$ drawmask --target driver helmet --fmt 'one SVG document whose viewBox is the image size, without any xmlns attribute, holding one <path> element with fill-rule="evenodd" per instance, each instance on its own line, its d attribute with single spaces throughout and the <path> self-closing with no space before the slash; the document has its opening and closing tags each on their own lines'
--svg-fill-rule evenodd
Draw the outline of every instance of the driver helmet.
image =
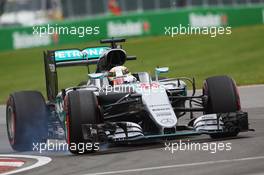
<svg viewBox="0 0 264 175">
<path fill-rule="evenodd" d="M 127 67 L 123 66 L 117 66 L 113 67 L 109 72 L 108 75 L 109 81 L 110 81 L 112 85 L 117 85 L 133 82 L 135 78 L 134 77 L 129 71 Z"/>
</svg>

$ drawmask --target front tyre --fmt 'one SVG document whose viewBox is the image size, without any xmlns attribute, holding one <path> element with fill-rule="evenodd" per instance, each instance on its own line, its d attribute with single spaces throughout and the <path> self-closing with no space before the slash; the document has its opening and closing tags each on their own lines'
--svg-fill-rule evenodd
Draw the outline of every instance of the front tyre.
<svg viewBox="0 0 264 175">
<path fill-rule="evenodd" d="M 232 79 L 227 76 L 215 76 L 206 79 L 203 88 L 203 95 L 207 97 L 207 99 L 204 105 L 206 114 L 223 113 L 227 113 L 240 111 L 241 107 L 240 106 L 240 100 L 238 92 L 235 83 Z M 213 134 L 209 135 L 213 138 L 216 138 L 233 137 L 238 135 L 239 131 L 233 131 L 235 132 L 221 133 Z"/>
<path fill-rule="evenodd" d="M 49 113 L 43 97 L 40 92 L 34 91 L 22 91 L 20 92 L 16 92 L 10 95 L 6 105 L 6 116 L 7 132 L 9 141 L 12 148 L 17 151 L 31 151 L 33 147 L 33 144 L 38 144 L 46 140 L 48 132 L 48 120 L 47 120 Z"/>
<path fill-rule="evenodd" d="M 81 90 L 83 91 L 73 91 L 69 93 L 66 97 L 66 108 L 67 114 L 66 118 L 67 124 L 67 141 L 69 145 L 69 151 L 74 154 L 81 154 L 93 152 L 99 149 L 99 145 L 98 144 L 95 148 L 94 144 L 96 143 L 86 143 L 86 142 L 83 137 L 82 126 L 82 124 L 98 124 L 102 122 L 101 116 L 99 110 L 97 98 L 93 92 L 91 91 L 87 91 Z M 87 146 L 86 148 L 87 144 L 92 144 Z"/>
</svg>

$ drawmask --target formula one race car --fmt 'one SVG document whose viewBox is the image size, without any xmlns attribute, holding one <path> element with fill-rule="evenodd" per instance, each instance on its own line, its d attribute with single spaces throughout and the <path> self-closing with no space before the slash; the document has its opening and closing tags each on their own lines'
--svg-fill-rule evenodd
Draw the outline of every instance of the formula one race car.
<svg viewBox="0 0 264 175">
<path fill-rule="evenodd" d="M 202 95 L 196 95 L 195 80 L 183 77 L 171 78 L 161 78 L 160 75 L 169 71 L 169 67 L 161 67 L 155 68 L 155 73 L 153 77 L 146 72 L 131 73 L 124 65 L 127 60 L 135 60 L 136 56 L 128 56 L 118 43 L 125 42 L 125 39 L 103 39 L 100 43 L 110 43 L 111 47 L 105 46 L 87 48 L 83 50 L 74 49 L 64 50 L 56 50 L 44 52 L 45 73 L 46 77 L 47 103 L 41 93 L 36 91 L 26 91 L 16 92 L 10 95 L 6 108 L 7 130 L 10 143 L 13 149 L 20 151 L 32 149 L 32 143 L 45 142 L 49 139 L 65 139 L 68 143 L 70 152 L 77 154 L 95 151 L 99 144 L 110 143 L 116 144 L 135 143 L 155 140 L 172 139 L 183 136 L 207 134 L 214 138 L 232 137 L 237 136 L 239 132 L 249 131 L 248 114 L 241 111 L 239 95 L 234 81 L 226 76 L 216 76 L 208 78 L 204 81 Z M 77 66 L 81 65 L 89 67 L 92 63 L 97 65 L 95 73 L 89 73 L 89 78 L 86 82 L 79 85 L 58 91 L 57 68 L 68 66 Z M 81 153 L 77 145 L 81 143 L 93 143 L 91 149 Z M 187 113 L 191 113 L 189 123 L 180 124 L 179 119 Z M 187 89 L 187 84 L 192 84 L 192 94 Z M 194 115 L 194 112 L 200 112 L 200 116 Z"/>
</svg>

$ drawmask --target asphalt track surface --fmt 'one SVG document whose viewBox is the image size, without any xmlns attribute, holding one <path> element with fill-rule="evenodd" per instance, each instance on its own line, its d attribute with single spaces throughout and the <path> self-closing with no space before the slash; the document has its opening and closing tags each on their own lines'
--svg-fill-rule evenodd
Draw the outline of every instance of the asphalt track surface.
<svg viewBox="0 0 264 175">
<path fill-rule="evenodd" d="M 173 152 L 165 148 L 165 143 L 153 143 L 145 145 L 135 145 L 110 148 L 101 152 L 88 155 L 79 156 L 71 155 L 68 151 L 46 152 L 41 154 L 34 152 L 28 152 L 18 153 L 13 151 L 10 147 L 7 139 L 5 121 L 5 110 L 4 106 L 0 107 L 0 154 L 21 154 L 46 156 L 51 158 L 52 162 L 44 166 L 27 171 L 21 174 L 37 175 L 56 174 L 128 174 L 134 175 L 138 174 L 149 175 L 170 175 L 174 174 L 185 175 L 205 175 L 209 174 L 218 175 L 231 175 L 235 174 L 244 175 L 264 175 L 264 85 L 259 86 L 243 87 L 239 89 L 241 96 L 242 105 L 243 109 L 249 113 L 249 117 L 250 127 L 255 129 L 255 132 L 240 133 L 239 137 L 219 140 L 213 140 L 206 136 L 200 136 L 193 138 L 182 138 L 187 144 L 186 139 L 195 140 L 196 143 L 201 143 L 209 144 L 217 142 L 218 143 L 231 144 L 231 150 L 217 151 L 214 153 L 211 151 L 178 150 Z M 179 143 L 178 139 L 170 143 Z"/>
</svg>

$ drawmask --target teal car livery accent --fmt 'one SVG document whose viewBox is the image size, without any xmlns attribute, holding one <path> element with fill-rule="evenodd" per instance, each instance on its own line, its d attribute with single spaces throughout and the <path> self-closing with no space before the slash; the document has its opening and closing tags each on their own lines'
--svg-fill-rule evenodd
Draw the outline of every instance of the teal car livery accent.
<svg viewBox="0 0 264 175">
<path fill-rule="evenodd" d="M 61 50 L 55 51 L 55 62 L 73 61 L 81 60 L 92 59 L 98 59 L 105 51 L 109 49 L 109 47 L 96 47 L 92 48 L 87 48 L 83 50 L 82 51 L 77 49 L 65 50 Z"/>
</svg>

